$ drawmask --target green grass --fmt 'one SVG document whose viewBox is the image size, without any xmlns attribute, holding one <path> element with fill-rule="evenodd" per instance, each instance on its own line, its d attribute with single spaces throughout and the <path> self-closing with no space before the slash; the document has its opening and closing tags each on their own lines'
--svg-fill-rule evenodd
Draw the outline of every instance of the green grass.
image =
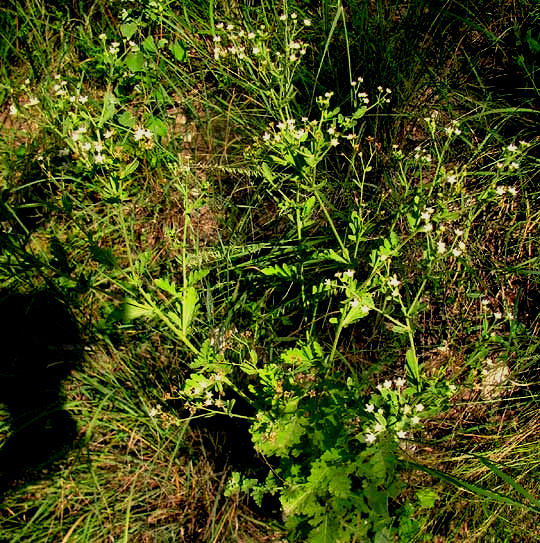
<svg viewBox="0 0 540 543">
<path fill-rule="evenodd" d="M 78 320 L 76 350 L 58 330 L 45 339 L 31 330 L 52 317 L 22 310 L 17 339 L 4 332 L 5 361 L 0 373 L 21 391 L 17 402 L 0 387 L 7 410 L 0 412 L 0 454 L 13 459 L 13 443 L 25 443 L 19 470 L 2 467 L 1 541 L 325 541 L 536 541 L 538 502 L 538 271 L 538 10 L 533 3 L 393 2 L 321 3 L 206 3 L 129 2 L 121 7 L 105 0 L 50 6 L 40 0 L 10 1 L 0 16 L 0 305 L 16 292 L 29 303 L 46 292 Z M 58 447 L 46 443 L 56 414 L 76 420 L 77 436 Z M 85 352 L 66 373 L 55 374 L 51 353 Z M 20 366 L 52 393 L 33 400 Z M 50 460 L 31 453 L 51 446 Z M 36 428 L 36 444 L 28 440 L 28 428 Z M 39 399 L 43 414 L 31 416 Z"/>
</svg>

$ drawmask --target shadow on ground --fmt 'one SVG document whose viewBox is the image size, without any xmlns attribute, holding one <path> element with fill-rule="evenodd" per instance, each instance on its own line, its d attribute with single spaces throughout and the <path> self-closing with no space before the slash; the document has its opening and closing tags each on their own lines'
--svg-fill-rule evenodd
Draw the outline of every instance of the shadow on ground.
<svg viewBox="0 0 540 543">
<path fill-rule="evenodd" d="M 41 477 L 43 470 L 67 453 L 77 437 L 77 427 L 74 419 L 63 407 L 62 382 L 81 359 L 82 343 L 78 326 L 68 306 L 52 292 L 42 290 L 24 294 L 0 291 L 0 404 L 4 405 L 9 414 L 9 432 L 6 440 L 0 442 L 0 496 L 8 490 L 18 485 Z"/>
</svg>

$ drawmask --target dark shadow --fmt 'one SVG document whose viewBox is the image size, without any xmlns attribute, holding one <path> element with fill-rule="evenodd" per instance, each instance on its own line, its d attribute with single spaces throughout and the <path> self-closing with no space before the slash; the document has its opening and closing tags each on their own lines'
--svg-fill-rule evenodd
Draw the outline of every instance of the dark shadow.
<svg viewBox="0 0 540 543">
<path fill-rule="evenodd" d="M 6 441 L 0 444 L 0 497 L 6 490 L 42 476 L 43 470 L 67 453 L 77 436 L 77 425 L 72 417 L 63 407 L 62 382 L 81 359 L 82 343 L 77 323 L 69 308 L 58 296 L 48 291 L 42 290 L 24 294 L 0 291 L 0 403 L 6 407 L 9 413 L 10 431 Z"/>
</svg>

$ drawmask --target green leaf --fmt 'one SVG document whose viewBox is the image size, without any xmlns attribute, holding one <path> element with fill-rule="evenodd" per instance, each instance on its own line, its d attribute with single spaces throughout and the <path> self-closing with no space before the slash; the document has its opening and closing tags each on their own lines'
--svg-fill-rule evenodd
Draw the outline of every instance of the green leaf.
<svg viewBox="0 0 540 543">
<path fill-rule="evenodd" d="M 129 40 L 137 30 L 138 26 L 137 22 L 128 22 L 130 23 L 125 23 L 120 25 L 120 30 L 122 34 L 125 38 Z"/>
<path fill-rule="evenodd" d="M 434 506 L 436 501 L 439 497 L 438 493 L 434 490 L 430 489 L 419 489 L 416 493 L 419 504 L 421 508 L 430 509 Z"/>
<path fill-rule="evenodd" d="M 140 317 L 147 316 L 151 316 L 153 313 L 152 309 L 149 306 L 142 304 L 131 298 L 125 298 L 123 306 L 123 319 L 126 321 L 130 321 Z"/>
<path fill-rule="evenodd" d="M 154 280 L 154 284 L 159 288 L 171 295 L 175 297 L 179 295 L 174 284 L 170 283 L 167 279 L 162 278 L 158 278 Z"/>
<path fill-rule="evenodd" d="M 152 117 L 148 122 L 148 128 L 155 136 L 160 137 L 166 137 L 168 132 L 167 124 L 162 120 L 156 117 Z"/>
<path fill-rule="evenodd" d="M 120 174 L 120 178 L 122 179 L 129 176 L 130 175 L 136 171 L 139 165 L 139 163 L 138 159 L 135 159 L 123 169 L 121 170 Z"/>
<path fill-rule="evenodd" d="M 153 36 L 149 35 L 142 43 L 143 48 L 148 52 L 152 53 L 156 53 L 157 49 Z"/>
<path fill-rule="evenodd" d="M 128 111 L 124 111 L 118 118 L 118 123 L 125 127 L 132 128 L 137 124 L 137 119 Z"/>
<path fill-rule="evenodd" d="M 110 269 L 115 268 L 116 262 L 113 251 L 108 248 L 102 248 L 94 244 L 90 245 L 90 251 L 92 256 L 95 261 L 101 264 Z"/>
<path fill-rule="evenodd" d="M 116 98 L 112 92 L 106 91 L 103 98 L 103 103 L 102 110 L 100 118 L 98 125 L 100 128 L 109 120 L 113 117 L 116 111 Z"/>
<path fill-rule="evenodd" d="M 144 71 L 145 67 L 145 61 L 144 56 L 140 50 L 136 52 L 131 52 L 127 55 L 125 59 L 125 63 L 128 69 L 132 72 L 139 72 Z"/>
<path fill-rule="evenodd" d="M 186 49 L 182 42 L 179 41 L 171 43 L 169 48 L 171 52 L 177 61 L 182 62 L 185 60 L 186 56 Z"/>
<path fill-rule="evenodd" d="M 182 330 L 185 335 L 187 335 L 188 330 L 194 316 L 198 300 L 198 295 L 196 289 L 192 287 L 186 287 L 183 289 L 182 306 Z"/>
</svg>

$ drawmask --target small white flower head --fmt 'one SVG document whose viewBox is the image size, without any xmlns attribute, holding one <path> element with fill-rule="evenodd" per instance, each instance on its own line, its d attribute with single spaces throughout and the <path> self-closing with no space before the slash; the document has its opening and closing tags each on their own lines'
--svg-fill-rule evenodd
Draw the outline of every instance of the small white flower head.
<svg viewBox="0 0 540 543">
<path fill-rule="evenodd" d="M 70 103 L 74 103 L 77 99 L 77 97 L 73 95 L 69 97 L 69 101 Z"/>
<path fill-rule="evenodd" d="M 406 384 L 406 380 L 404 378 L 400 377 L 396 379 L 395 380 L 394 382 L 397 388 L 401 388 L 402 387 Z"/>
<path fill-rule="evenodd" d="M 516 161 L 512 161 L 509 166 L 509 169 L 514 170 L 515 170 L 519 169 L 520 164 Z"/>
<path fill-rule="evenodd" d="M 366 412 L 371 413 L 373 413 L 375 408 L 374 404 L 368 403 L 365 407 Z"/>
<path fill-rule="evenodd" d="M 487 307 L 490 303 L 489 299 L 485 298 L 481 300 L 481 304 L 483 307 Z"/>
<path fill-rule="evenodd" d="M 11 104 L 9 108 L 9 114 L 12 116 L 16 116 L 18 114 L 18 110 L 16 106 L 12 104 Z"/>
<path fill-rule="evenodd" d="M 415 406 L 415 410 L 418 412 L 420 412 L 424 411 L 425 408 L 424 408 L 423 404 L 420 403 Z"/>
<path fill-rule="evenodd" d="M 462 251 L 461 250 L 457 248 L 453 248 L 452 251 L 453 256 L 455 257 L 459 257 L 462 253 Z"/>
<path fill-rule="evenodd" d="M 402 430 L 400 432 L 399 430 L 396 434 L 399 439 L 406 439 L 407 437 L 407 432 L 406 432 Z"/>
<path fill-rule="evenodd" d="M 268 141 L 272 138 L 271 137 L 270 133 L 266 132 L 265 132 L 262 137 L 263 141 Z"/>
<path fill-rule="evenodd" d="M 518 149 L 516 145 L 514 144 L 509 144 L 506 149 L 510 152 L 513 153 L 517 151 Z"/>
<path fill-rule="evenodd" d="M 101 33 L 98 37 L 100 40 L 105 41 L 107 36 L 106 35 L 105 33 Z"/>
<path fill-rule="evenodd" d="M 510 311 L 507 311 L 506 314 L 506 318 L 509 320 L 514 320 L 515 318 L 514 314 Z"/>
<path fill-rule="evenodd" d="M 462 251 L 464 251 L 466 248 L 466 244 L 462 241 L 461 240 L 458 244 L 458 248 Z"/>
<path fill-rule="evenodd" d="M 385 426 L 382 424 L 377 422 L 374 426 L 373 430 L 375 434 L 381 433 L 383 430 L 384 432 Z"/>
<path fill-rule="evenodd" d="M 420 419 L 419 417 L 415 415 L 416 416 L 411 417 L 411 424 L 416 425 L 420 423 Z"/>
<path fill-rule="evenodd" d="M 287 19 L 287 15 L 284 13 L 280 15 L 279 18 L 282 21 L 286 21 Z"/>
<path fill-rule="evenodd" d="M 399 286 L 401 283 L 394 274 L 389 280 L 388 283 L 391 287 L 395 288 Z"/>
<path fill-rule="evenodd" d="M 335 147 L 339 145 L 339 139 L 335 137 L 330 140 L 330 145 L 333 147 Z"/>
<path fill-rule="evenodd" d="M 376 436 L 372 433 L 368 433 L 365 435 L 365 439 L 366 443 L 370 444 L 376 441 Z"/>
<path fill-rule="evenodd" d="M 96 142 L 94 146 L 94 150 L 98 153 L 102 153 L 101 152 L 103 149 L 103 144 L 100 142 Z"/>
<path fill-rule="evenodd" d="M 448 175 L 447 178 L 447 182 L 452 185 L 456 183 L 457 181 L 457 177 L 454 175 Z"/>
<path fill-rule="evenodd" d="M 507 188 L 508 193 L 510 193 L 513 197 L 517 196 L 517 191 L 516 187 L 512 186 L 511 186 Z"/>
<path fill-rule="evenodd" d="M 102 164 L 105 162 L 105 158 L 104 155 L 99 152 L 98 153 L 94 155 L 94 162 L 97 164 Z"/>
<path fill-rule="evenodd" d="M 104 134 L 103 136 L 105 139 L 109 139 L 110 138 L 114 135 L 114 131 L 112 129 L 108 129 Z"/>
<path fill-rule="evenodd" d="M 386 389 L 391 389 L 393 384 L 391 380 L 385 380 L 383 384 L 383 387 Z"/>
<path fill-rule="evenodd" d="M 332 127 L 329 127 L 327 131 L 329 135 L 334 135 L 336 132 L 335 127 L 331 126 Z"/>
<path fill-rule="evenodd" d="M 87 152 L 87 151 L 91 150 L 92 145 L 91 144 L 90 142 L 85 142 L 81 144 L 81 148 L 82 150 Z"/>
<path fill-rule="evenodd" d="M 444 254 L 446 251 L 446 244 L 444 241 L 440 240 L 437 244 L 437 253 L 440 254 Z"/>
<path fill-rule="evenodd" d="M 293 12 L 291 15 L 291 19 L 293 20 L 297 19 L 297 14 Z"/>
<path fill-rule="evenodd" d="M 493 317 L 497 320 L 501 319 L 502 317 L 502 313 L 498 311 L 493 313 Z"/>
<path fill-rule="evenodd" d="M 332 285 L 332 283 L 331 279 L 327 278 L 326 278 L 324 282 L 324 285 L 328 287 Z"/>
<path fill-rule="evenodd" d="M 459 237 L 463 235 L 464 234 L 464 230 L 457 228 L 455 228 L 454 231 L 455 235 Z"/>
<path fill-rule="evenodd" d="M 361 311 L 366 314 L 370 312 L 371 308 L 368 306 L 364 304 L 363 306 L 362 304 Z"/>
<path fill-rule="evenodd" d="M 311 26 L 312 23 L 310 19 L 305 18 L 303 21 L 304 26 L 308 27 Z"/>
<path fill-rule="evenodd" d="M 403 407 L 403 414 L 405 415 L 409 415 L 411 413 L 412 409 L 410 405 L 409 404 L 405 404 Z"/>
<path fill-rule="evenodd" d="M 424 224 L 421 230 L 426 233 L 429 232 L 433 231 L 433 224 L 429 222 L 425 224 Z"/>
<path fill-rule="evenodd" d="M 39 104 L 39 100 L 35 97 L 31 97 L 26 105 L 27 107 L 31 107 Z"/>
<path fill-rule="evenodd" d="M 351 299 L 350 305 L 352 308 L 356 308 L 359 304 L 359 300 L 357 299 L 353 299 L 352 301 Z"/>
<path fill-rule="evenodd" d="M 80 95 L 78 99 L 79 103 L 84 104 L 88 101 L 88 96 L 86 95 Z"/>
<path fill-rule="evenodd" d="M 216 28 L 220 30 L 222 30 L 224 27 L 224 23 L 222 22 L 220 22 L 216 24 Z"/>
</svg>

